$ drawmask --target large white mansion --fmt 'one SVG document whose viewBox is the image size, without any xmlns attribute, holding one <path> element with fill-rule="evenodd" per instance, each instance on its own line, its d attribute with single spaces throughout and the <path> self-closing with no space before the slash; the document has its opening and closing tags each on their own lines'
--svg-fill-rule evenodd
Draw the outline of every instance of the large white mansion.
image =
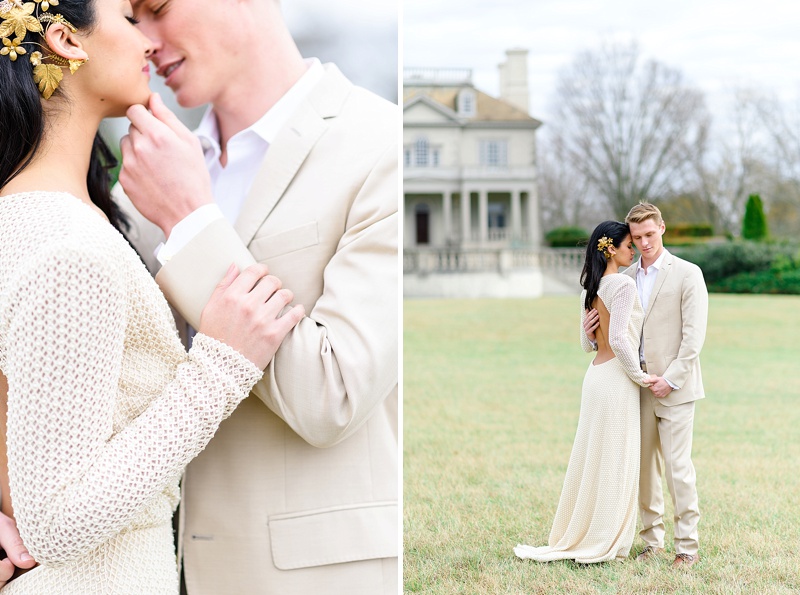
<svg viewBox="0 0 800 595">
<path fill-rule="evenodd" d="M 527 50 L 507 50 L 506 61 L 499 66 L 500 98 L 495 98 L 473 87 L 470 69 L 406 68 L 404 74 L 403 190 L 404 198 L 404 294 L 408 297 L 534 297 L 547 293 L 575 292 L 577 285 L 576 267 L 581 255 L 543 249 L 537 190 L 536 131 L 542 123 L 528 114 Z"/>
<path fill-rule="evenodd" d="M 500 98 L 492 97 L 473 87 L 470 69 L 425 69 L 409 68 L 404 71 L 404 101 L 403 166 L 405 248 L 425 246 L 438 247 L 538 246 L 540 242 L 539 215 L 536 185 L 536 130 L 542 123 L 528 115 L 527 50 L 509 50 L 506 63 L 500 66 L 501 89 Z"/>
</svg>

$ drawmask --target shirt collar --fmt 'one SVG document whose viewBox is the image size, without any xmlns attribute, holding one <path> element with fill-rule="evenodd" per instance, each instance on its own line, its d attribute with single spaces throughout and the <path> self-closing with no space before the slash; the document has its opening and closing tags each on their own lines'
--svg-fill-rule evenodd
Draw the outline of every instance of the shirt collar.
<svg viewBox="0 0 800 595">
<path fill-rule="evenodd" d="M 653 264 L 646 268 L 655 268 L 656 270 L 660 270 L 665 257 L 669 253 L 665 247 L 662 253 Z M 640 271 L 644 272 L 644 268 L 642 265 L 642 261 L 641 256 L 638 262 L 637 275 Z"/>
<path fill-rule="evenodd" d="M 251 131 L 269 144 L 273 142 L 279 131 L 301 103 L 322 78 L 325 71 L 319 59 L 311 58 L 304 61 L 307 66 L 307 70 L 296 82 L 262 117 L 247 128 L 233 135 L 232 140 Z M 212 151 L 218 157 L 221 151 L 219 145 L 219 131 L 213 107 L 209 106 L 194 133 L 198 136 L 205 152 Z"/>
</svg>

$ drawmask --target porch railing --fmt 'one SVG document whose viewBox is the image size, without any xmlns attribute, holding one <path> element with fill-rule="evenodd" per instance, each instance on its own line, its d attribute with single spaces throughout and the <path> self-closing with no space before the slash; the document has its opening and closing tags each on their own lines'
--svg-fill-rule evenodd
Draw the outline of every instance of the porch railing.
<svg viewBox="0 0 800 595">
<path fill-rule="evenodd" d="M 403 255 L 403 263 L 404 273 L 411 274 L 470 272 L 502 272 L 514 269 L 536 268 L 546 271 L 572 272 L 581 270 L 585 251 L 581 249 L 522 248 L 518 249 L 506 248 L 405 248 Z"/>
</svg>

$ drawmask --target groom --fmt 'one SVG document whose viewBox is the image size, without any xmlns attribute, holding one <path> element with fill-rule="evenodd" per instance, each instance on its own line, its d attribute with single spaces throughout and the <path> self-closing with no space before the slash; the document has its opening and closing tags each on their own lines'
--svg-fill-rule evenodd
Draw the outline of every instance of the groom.
<svg viewBox="0 0 800 595">
<path fill-rule="evenodd" d="M 700 518 L 695 472 L 691 459 L 692 438 L 695 401 L 704 398 L 699 356 L 705 338 L 708 308 L 708 296 L 701 270 L 695 265 L 672 255 L 663 246 L 664 222 L 658 208 L 646 202 L 632 207 L 626 218 L 633 242 L 641 255 L 639 261 L 624 271 L 635 280 L 645 315 L 640 350 L 641 369 L 660 378 L 649 388 L 642 388 L 640 396 L 641 438 L 641 458 L 639 500 L 643 528 L 640 534 L 646 546 L 636 559 L 641 561 L 656 557 L 664 552 L 665 527 L 663 518 L 665 509 L 661 482 L 662 472 L 666 472 L 667 485 L 674 504 L 674 540 L 676 555 L 672 567 L 690 568 L 699 561 L 698 523 Z M 584 323 L 587 335 L 598 326 L 593 312 Z"/>
<path fill-rule="evenodd" d="M 212 104 L 194 137 L 154 95 L 149 108 L 134 106 L 128 111 L 132 130 L 122 143 L 124 167 L 119 179 L 132 202 L 157 228 L 139 218 L 130 234 L 142 257 L 158 271 L 157 281 L 174 306 L 196 329 L 203 304 L 232 261 L 242 268 L 255 261 L 266 263 L 308 313 L 287 338 L 248 399 L 225 421 L 205 451 L 189 465 L 184 478 L 180 526 L 185 584 L 189 595 L 245 594 L 250 595 L 396 595 L 398 587 L 397 346 L 398 341 L 397 148 L 399 114 L 395 106 L 355 86 L 334 66 L 302 58 L 281 16 L 279 0 L 132 0 L 139 29 L 153 41 L 152 62 L 184 107 Z M 0 541 L 11 557 L 0 565 L 0 581 L 14 562 L 27 566 L 11 520 L 0 518 Z M 167 239 L 154 263 L 153 247 L 165 235 Z"/>
</svg>

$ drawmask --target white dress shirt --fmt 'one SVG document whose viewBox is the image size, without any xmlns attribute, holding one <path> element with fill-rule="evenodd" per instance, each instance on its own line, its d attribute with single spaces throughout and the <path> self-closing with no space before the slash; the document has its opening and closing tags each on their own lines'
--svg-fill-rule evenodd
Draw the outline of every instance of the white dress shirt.
<svg viewBox="0 0 800 595">
<path fill-rule="evenodd" d="M 312 58 L 305 61 L 308 68 L 298 81 L 258 120 L 249 127 L 235 134 L 228 140 L 226 148 L 227 158 L 225 166 L 220 163 L 221 151 L 217 121 L 213 107 L 209 107 L 195 132 L 200 139 L 203 147 L 206 166 L 211 178 L 212 193 L 215 203 L 201 207 L 176 224 L 166 242 L 156 249 L 156 256 L 160 263 L 164 264 L 184 247 L 211 222 L 223 217 L 234 224 L 268 149 L 282 127 L 325 74 L 319 59 Z"/>
</svg>

